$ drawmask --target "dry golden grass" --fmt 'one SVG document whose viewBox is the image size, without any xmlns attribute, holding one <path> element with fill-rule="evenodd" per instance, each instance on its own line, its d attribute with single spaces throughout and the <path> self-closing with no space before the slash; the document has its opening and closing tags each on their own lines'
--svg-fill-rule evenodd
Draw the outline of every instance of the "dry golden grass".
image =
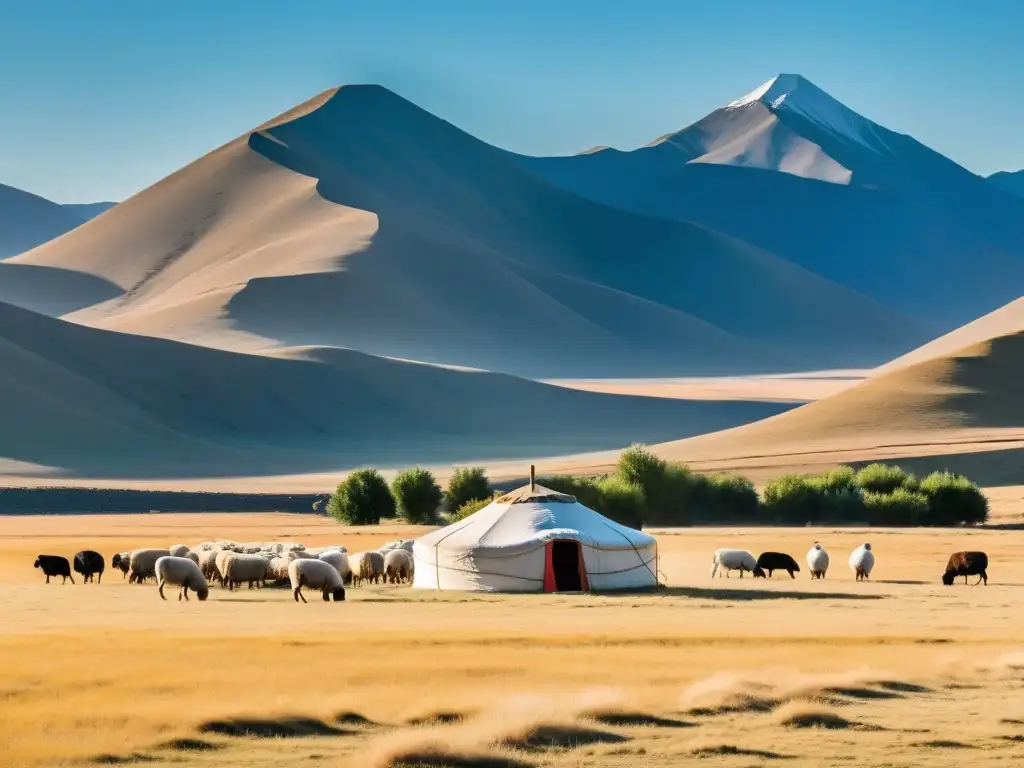
<svg viewBox="0 0 1024 768">
<path fill-rule="evenodd" d="M 407 586 L 351 589 L 346 603 L 295 605 L 286 590 L 214 592 L 206 603 L 161 602 L 152 586 L 129 586 L 114 572 L 99 585 L 45 586 L 31 562 L 39 552 L 69 555 L 87 546 L 109 554 L 141 544 L 189 543 L 222 536 L 245 540 L 293 538 L 310 544 L 341 542 L 355 550 L 412 533 L 397 527 L 345 530 L 326 520 L 294 515 L 141 515 L 137 516 L 4 518 L 0 520 L 0 733 L 5 766 L 90 766 L 99 758 L 204 766 L 336 765 L 383 766 L 418 760 L 421 764 L 597 766 L 676 765 L 706 759 L 723 766 L 832 764 L 936 766 L 949 764 L 953 750 L 969 750 L 972 764 L 1001 764 L 1021 753 L 1024 734 L 1024 613 L 1024 531 L 862 531 L 819 529 L 700 529 L 660 532 L 660 566 L 670 587 L 657 595 L 502 596 L 412 592 Z M 828 579 L 709 579 L 711 552 L 720 545 L 788 551 L 799 559 L 816 538 L 834 555 Z M 938 580 L 949 552 L 983 548 L 991 559 L 989 587 L 943 587 Z M 869 539 L 879 558 L 872 583 L 856 584 L 844 563 L 849 550 Z M 813 713 L 831 713 L 857 727 L 828 729 Z M 435 723 L 437 713 L 462 713 L 462 722 Z M 803 715 L 800 728 L 784 721 Z M 239 737 L 239 731 L 277 737 Z"/>
</svg>

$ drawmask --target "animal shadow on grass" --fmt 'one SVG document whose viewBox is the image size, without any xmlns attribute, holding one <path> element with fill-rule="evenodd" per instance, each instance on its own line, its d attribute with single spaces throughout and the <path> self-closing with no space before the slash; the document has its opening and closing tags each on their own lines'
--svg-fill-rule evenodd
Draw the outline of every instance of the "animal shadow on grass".
<svg viewBox="0 0 1024 768">
<path fill-rule="evenodd" d="M 643 712 L 613 711 L 597 711 L 585 713 L 584 717 L 602 725 L 613 727 L 637 727 L 682 728 L 695 727 L 697 724 L 681 720 L 661 717 Z"/>
<path fill-rule="evenodd" d="M 283 717 L 274 719 L 237 718 L 209 721 L 201 725 L 199 729 L 201 733 L 210 733 L 239 738 L 298 738 L 320 736 L 342 736 L 358 734 L 360 731 L 337 728 L 315 718 L 301 717 Z"/>
<path fill-rule="evenodd" d="M 805 729 L 810 728 L 832 730 L 880 731 L 885 729 L 879 726 L 863 724 L 852 721 L 832 712 L 811 710 L 803 712 L 795 712 L 781 720 L 779 724 L 787 728 Z"/>
<path fill-rule="evenodd" d="M 696 757 L 703 758 L 734 756 L 754 757 L 767 760 L 784 760 L 793 759 L 793 756 L 770 751 L 744 748 L 729 744 L 701 747 L 693 750 L 691 754 Z"/>
<path fill-rule="evenodd" d="M 615 744 L 629 741 L 628 737 L 606 731 L 573 725 L 538 725 L 523 735 L 503 740 L 501 746 L 531 752 L 536 752 L 548 749 L 570 749 L 597 744 Z"/>
<path fill-rule="evenodd" d="M 837 592 L 811 592 L 721 588 L 709 587 L 667 587 L 658 591 L 659 595 L 674 597 L 683 597 L 713 600 L 746 601 L 792 599 L 797 600 L 880 600 L 888 598 L 884 595 Z"/>
</svg>

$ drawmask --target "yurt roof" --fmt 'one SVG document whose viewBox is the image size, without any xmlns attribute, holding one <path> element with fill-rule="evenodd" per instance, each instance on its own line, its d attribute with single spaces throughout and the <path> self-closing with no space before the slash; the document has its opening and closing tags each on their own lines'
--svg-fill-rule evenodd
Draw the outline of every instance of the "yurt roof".
<svg viewBox="0 0 1024 768">
<path fill-rule="evenodd" d="M 638 549 L 654 546 L 657 542 L 652 536 L 620 524 L 584 506 L 573 496 L 535 485 L 528 485 L 497 498 L 484 508 L 466 518 L 419 538 L 413 548 L 423 547 L 470 554 L 474 552 L 506 555 L 535 548 L 548 541 L 560 539 L 574 540 L 599 549 Z"/>
</svg>

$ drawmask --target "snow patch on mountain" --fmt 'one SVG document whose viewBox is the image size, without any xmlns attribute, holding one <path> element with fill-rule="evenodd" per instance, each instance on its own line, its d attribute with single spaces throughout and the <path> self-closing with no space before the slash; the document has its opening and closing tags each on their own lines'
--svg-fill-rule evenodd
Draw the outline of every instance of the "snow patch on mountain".
<svg viewBox="0 0 1024 768">
<path fill-rule="evenodd" d="M 725 109 L 739 109 L 757 103 L 761 103 L 775 113 L 791 112 L 837 135 L 860 144 L 875 151 L 887 149 L 878 132 L 878 126 L 851 110 L 802 76 L 791 74 L 780 74 L 738 100 L 729 103 Z"/>
</svg>

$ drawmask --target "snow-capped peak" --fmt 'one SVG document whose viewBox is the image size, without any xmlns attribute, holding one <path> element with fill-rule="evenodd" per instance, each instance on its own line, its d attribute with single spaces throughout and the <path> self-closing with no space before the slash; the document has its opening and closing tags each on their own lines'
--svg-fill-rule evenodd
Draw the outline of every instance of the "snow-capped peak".
<svg viewBox="0 0 1024 768">
<path fill-rule="evenodd" d="M 740 99 L 729 103 L 725 109 L 737 109 L 759 102 L 775 113 L 789 111 L 829 131 L 873 149 L 884 148 L 874 123 L 851 110 L 802 76 L 794 74 L 780 74 Z"/>
</svg>

